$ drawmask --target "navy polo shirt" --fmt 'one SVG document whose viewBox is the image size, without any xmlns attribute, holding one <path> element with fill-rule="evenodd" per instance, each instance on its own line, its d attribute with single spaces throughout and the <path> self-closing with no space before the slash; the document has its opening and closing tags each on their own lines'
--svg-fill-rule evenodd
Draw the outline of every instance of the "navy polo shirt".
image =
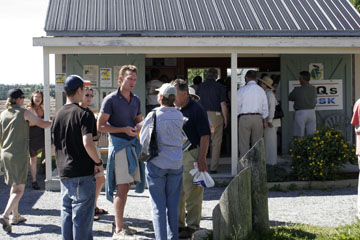
<svg viewBox="0 0 360 240">
<path fill-rule="evenodd" d="M 192 145 L 196 146 L 200 144 L 200 140 L 201 136 L 208 135 L 210 135 L 210 131 L 208 118 L 206 113 L 202 107 L 196 102 L 191 99 L 190 99 L 189 103 L 183 108 L 181 109 L 181 113 L 182 111 L 184 117 L 188 118 L 188 121 L 183 125 L 183 129 Z"/>
<path fill-rule="evenodd" d="M 105 97 L 102 103 L 101 109 L 100 111 L 110 115 L 108 122 L 111 126 L 118 127 L 128 127 L 126 126 L 135 127 L 136 125 L 136 117 L 141 114 L 140 105 L 140 100 L 137 96 L 130 92 L 130 102 L 127 101 L 125 97 L 121 93 L 119 88 L 118 90 L 113 92 Z M 124 133 L 109 133 L 115 136 L 123 138 L 130 141 L 133 137 L 129 136 Z"/>
<path fill-rule="evenodd" d="M 220 103 L 222 102 L 226 102 L 227 101 L 226 90 L 224 86 L 213 79 L 207 79 L 207 80 L 199 85 L 196 92 L 200 97 L 200 102 L 206 111 L 220 111 L 221 113 L 221 107 Z"/>
</svg>

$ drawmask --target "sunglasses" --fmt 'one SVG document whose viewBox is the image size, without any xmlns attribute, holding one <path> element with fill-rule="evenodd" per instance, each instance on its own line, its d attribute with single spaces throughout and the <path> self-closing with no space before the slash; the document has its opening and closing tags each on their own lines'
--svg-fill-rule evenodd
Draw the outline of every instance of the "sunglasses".
<svg viewBox="0 0 360 240">
<path fill-rule="evenodd" d="M 94 97 L 94 95 L 88 94 L 84 95 L 87 97 Z"/>
</svg>

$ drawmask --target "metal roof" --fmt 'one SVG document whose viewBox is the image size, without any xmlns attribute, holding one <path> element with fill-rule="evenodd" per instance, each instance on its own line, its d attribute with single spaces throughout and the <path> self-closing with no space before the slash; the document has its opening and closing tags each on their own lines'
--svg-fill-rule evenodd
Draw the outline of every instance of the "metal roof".
<svg viewBox="0 0 360 240">
<path fill-rule="evenodd" d="M 48 36 L 252 36 L 356 36 L 360 36 L 360 15 L 348 0 L 49 0 L 45 29 Z"/>
</svg>

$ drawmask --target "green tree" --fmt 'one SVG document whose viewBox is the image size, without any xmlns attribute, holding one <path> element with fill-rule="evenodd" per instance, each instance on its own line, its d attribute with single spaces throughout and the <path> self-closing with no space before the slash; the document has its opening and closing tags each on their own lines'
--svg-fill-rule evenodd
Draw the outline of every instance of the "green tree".
<svg viewBox="0 0 360 240">
<path fill-rule="evenodd" d="M 357 10 L 359 13 L 360 11 L 360 0 L 350 0 L 350 1 L 354 6 Z"/>
</svg>

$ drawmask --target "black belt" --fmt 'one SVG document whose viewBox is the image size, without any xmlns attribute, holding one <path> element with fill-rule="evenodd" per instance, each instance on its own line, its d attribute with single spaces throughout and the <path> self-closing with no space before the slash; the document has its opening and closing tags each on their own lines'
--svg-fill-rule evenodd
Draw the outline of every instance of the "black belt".
<svg viewBox="0 0 360 240">
<path fill-rule="evenodd" d="M 262 115 L 259 113 L 243 113 L 245 114 L 240 114 L 239 113 L 238 118 L 242 116 L 249 115 Z"/>
<path fill-rule="evenodd" d="M 188 151 L 192 150 L 198 147 L 198 145 L 192 145 L 188 148 L 187 152 Z"/>
</svg>

